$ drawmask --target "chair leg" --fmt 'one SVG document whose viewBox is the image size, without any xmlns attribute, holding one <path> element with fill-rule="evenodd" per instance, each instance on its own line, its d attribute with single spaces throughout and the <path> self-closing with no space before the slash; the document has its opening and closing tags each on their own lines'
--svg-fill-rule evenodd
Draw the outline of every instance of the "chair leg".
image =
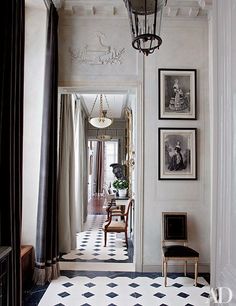
<svg viewBox="0 0 236 306">
<path fill-rule="evenodd" d="M 126 246 L 128 250 L 128 236 L 127 231 L 125 231 L 125 234 Z"/>
<path fill-rule="evenodd" d="M 196 260 L 195 263 L 195 276 L 194 285 L 197 286 L 198 271 L 198 260 Z"/>
<path fill-rule="evenodd" d="M 164 263 L 164 285 L 166 288 L 167 284 L 167 260 L 165 260 Z"/>
<path fill-rule="evenodd" d="M 107 233 L 108 232 L 104 231 L 104 247 L 106 247 L 107 239 Z"/>
<path fill-rule="evenodd" d="M 162 257 L 162 277 L 164 277 L 164 257 Z"/>
<path fill-rule="evenodd" d="M 184 274 L 186 278 L 187 275 L 187 261 L 185 261 L 184 264 Z"/>
</svg>

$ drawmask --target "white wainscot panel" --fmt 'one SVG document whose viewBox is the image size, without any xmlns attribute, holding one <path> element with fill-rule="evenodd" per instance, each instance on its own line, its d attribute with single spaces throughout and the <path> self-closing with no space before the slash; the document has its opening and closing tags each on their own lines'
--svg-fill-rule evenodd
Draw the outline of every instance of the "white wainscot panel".
<svg viewBox="0 0 236 306">
<path fill-rule="evenodd" d="M 60 80 L 74 80 L 88 75 L 97 76 L 134 76 L 138 75 L 138 53 L 132 48 L 130 31 L 126 21 L 114 19 L 109 20 L 99 19 L 94 20 L 88 19 L 84 19 L 69 25 L 60 25 L 60 41 L 59 45 L 60 65 Z"/>
<path fill-rule="evenodd" d="M 157 189 L 158 191 L 156 196 L 158 201 L 198 201 L 202 199 L 202 187 L 200 182 L 196 181 L 179 181 L 175 180 L 177 181 L 164 181 L 158 182 Z"/>
</svg>

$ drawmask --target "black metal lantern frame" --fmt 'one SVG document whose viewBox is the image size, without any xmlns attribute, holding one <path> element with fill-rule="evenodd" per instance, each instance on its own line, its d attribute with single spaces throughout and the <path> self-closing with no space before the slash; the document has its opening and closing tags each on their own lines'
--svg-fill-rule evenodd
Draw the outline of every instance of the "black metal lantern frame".
<svg viewBox="0 0 236 306">
<path fill-rule="evenodd" d="M 161 24 L 162 20 L 163 10 L 168 0 L 124 0 L 126 7 L 128 11 L 130 25 L 131 29 L 132 39 L 132 45 L 133 47 L 146 55 L 152 54 L 156 48 L 160 49 L 159 48 L 162 43 L 162 40 L 160 36 Z"/>
</svg>

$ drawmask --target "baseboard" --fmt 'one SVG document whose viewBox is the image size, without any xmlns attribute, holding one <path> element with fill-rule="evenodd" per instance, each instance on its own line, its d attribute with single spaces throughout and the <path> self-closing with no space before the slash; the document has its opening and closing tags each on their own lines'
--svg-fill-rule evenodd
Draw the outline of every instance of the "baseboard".
<svg viewBox="0 0 236 306">
<path fill-rule="evenodd" d="M 143 272 L 161 272 L 162 270 L 162 266 L 160 265 L 143 265 Z M 183 265 L 177 264 L 179 265 L 173 264 L 168 264 L 168 272 L 175 273 L 182 273 L 183 271 Z M 210 271 L 210 264 L 206 263 L 199 263 L 199 270 L 198 268 L 199 273 L 209 273 Z M 194 272 L 194 265 L 190 263 L 189 263 L 187 267 L 187 272 Z"/>
</svg>

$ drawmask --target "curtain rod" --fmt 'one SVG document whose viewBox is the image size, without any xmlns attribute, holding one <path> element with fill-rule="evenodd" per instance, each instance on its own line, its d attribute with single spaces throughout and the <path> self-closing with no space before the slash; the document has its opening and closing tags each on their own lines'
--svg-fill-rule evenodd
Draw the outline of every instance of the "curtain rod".
<svg viewBox="0 0 236 306">
<path fill-rule="evenodd" d="M 50 4 L 53 4 L 53 1 L 51 0 L 43 0 L 45 4 L 45 5 L 47 8 L 48 10 L 50 8 Z"/>
</svg>

